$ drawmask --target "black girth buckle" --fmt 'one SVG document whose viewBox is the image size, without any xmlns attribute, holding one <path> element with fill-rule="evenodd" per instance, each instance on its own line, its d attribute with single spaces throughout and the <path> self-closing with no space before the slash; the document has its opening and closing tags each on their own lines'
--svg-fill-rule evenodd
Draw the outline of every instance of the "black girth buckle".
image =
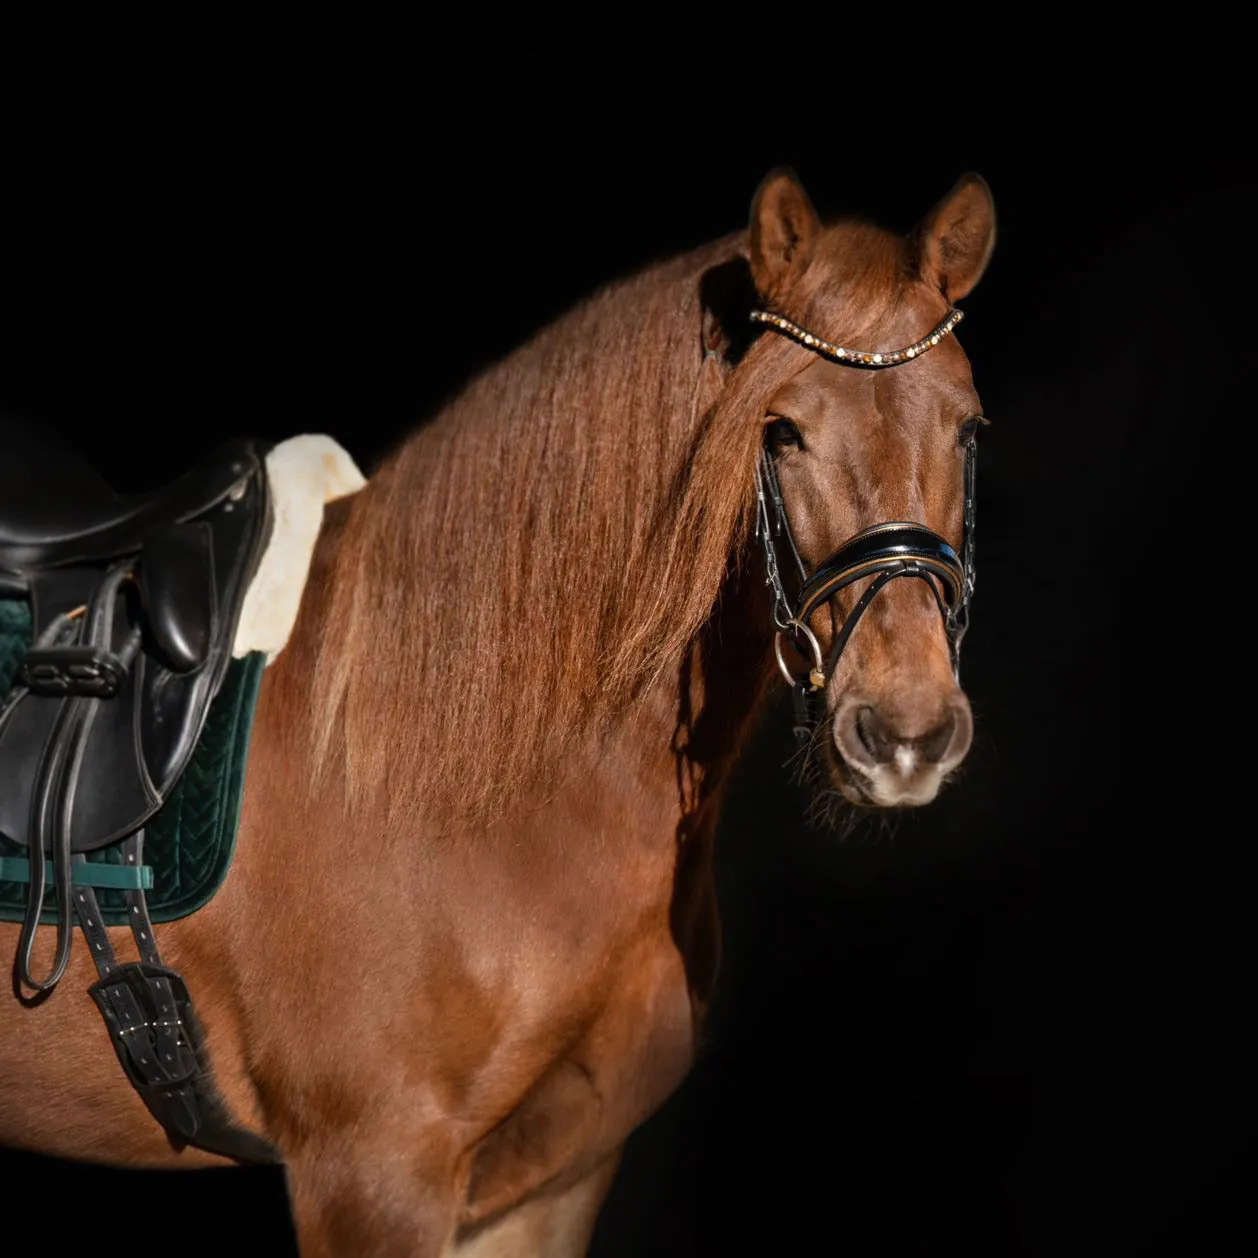
<svg viewBox="0 0 1258 1258">
<path fill-rule="evenodd" d="M 110 699 L 118 693 L 126 674 L 126 665 L 116 654 L 99 646 L 61 646 L 30 649 L 23 658 L 18 681 L 33 694 L 51 696 L 80 696 Z"/>
<path fill-rule="evenodd" d="M 117 1056 L 129 1080 L 163 1123 L 188 1139 L 194 1138 L 201 1124 L 197 1110 L 190 1100 L 191 1086 L 200 1068 L 196 1051 L 199 1035 L 184 979 L 174 970 L 142 962 L 123 964 L 88 989 L 104 1019 Z"/>
</svg>

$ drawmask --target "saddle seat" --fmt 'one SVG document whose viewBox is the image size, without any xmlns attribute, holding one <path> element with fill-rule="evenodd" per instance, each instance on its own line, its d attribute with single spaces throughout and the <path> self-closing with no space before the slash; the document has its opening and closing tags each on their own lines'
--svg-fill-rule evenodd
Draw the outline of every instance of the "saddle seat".
<svg viewBox="0 0 1258 1258">
<path fill-rule="evenodd" d="M 224 446 L 172 482 L 145 493 L 120 496 L 77 451 L 57 437 L 28 426 L 0 429 L 0 571 L 15 573 L 116 557 L 140 549 L 145 535 L 157 526 L 180 523 L 207 511 L 242 483 L 250 467 L 250 442 L 238 441 Z"/>
</svg>

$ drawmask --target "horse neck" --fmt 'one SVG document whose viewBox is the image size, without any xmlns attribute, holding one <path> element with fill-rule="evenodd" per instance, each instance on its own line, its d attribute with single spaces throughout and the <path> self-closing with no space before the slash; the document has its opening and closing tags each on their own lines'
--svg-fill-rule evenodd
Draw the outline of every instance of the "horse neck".
<svg viewBox="0 0 1258 1258">
<path fill-rule="evenodd" d="M 320 543 L 301 620 L 272 687 L 293 715 L 290 740 L 316 740 L 309 758 L 346 776 L 349 797 L 386 794 L 399 815 L 438 813 L 456 793 L 458 807 L 497 807 L 560 763 L 577 741 L 606 730 L 669 682 L 720 598 L 737 518 L 750 491 L 751 459 L 739 442 L 747 427 L 713 411 L 726 385 L 722 367 L 701 355 L 700 278 L 735 246 L 727 241 L 607 290 L 476 381 L 429 426 L 411 437 L 346 507 L 333 509 Z"/>
</svg>

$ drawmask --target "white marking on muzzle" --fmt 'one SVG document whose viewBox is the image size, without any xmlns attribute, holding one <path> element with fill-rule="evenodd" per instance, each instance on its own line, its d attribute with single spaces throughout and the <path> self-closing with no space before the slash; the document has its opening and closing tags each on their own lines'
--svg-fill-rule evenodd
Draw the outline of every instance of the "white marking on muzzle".
<svg viewBox="0 0 1258 1258">
<path fill-rule="evenodd" d="M 906 767 L 900 749 L 896 755 L 896 765 L 880 765 L 867 775 L 868 793 L 875 802 L 882 806 L 919 806 L 932 802 L 938 794 L 944 775 L 936 765 L 912 771 Z M 911 761 L 915 761 L 916 757 L 912 751 L 907 751 Z"/>
</svg>

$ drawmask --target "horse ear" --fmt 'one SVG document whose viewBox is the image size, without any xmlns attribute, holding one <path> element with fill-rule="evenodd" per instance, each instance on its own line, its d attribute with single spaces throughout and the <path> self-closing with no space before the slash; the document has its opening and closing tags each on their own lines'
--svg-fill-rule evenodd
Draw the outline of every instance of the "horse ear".
<svg viewBox="0 0 1258 1258">
<path fill-rule="evenodd" d="M 923 279 L 936 284 L 948 299 L 954 302 L 963 298 L 976 286 L 988 263 L 995 244 L 996 222 L 994 203 L 989 186 L 979 174 L 971 172 L 964 175 L 923 221 L 915 233 L 919 251 L 918 266 Z"/>
<path fill-rule="evenodd" d="M 806 263 L 814 241 L 821 228 L 821 223 L 803 187 L 789 168 L 778 168 L 764 178 L 753 199 L 750 225 L 750 259 L 753 278 L 758 291 L 767 297 L 780 294 L 788 277 L 802 269 Z"/>
</svg>

